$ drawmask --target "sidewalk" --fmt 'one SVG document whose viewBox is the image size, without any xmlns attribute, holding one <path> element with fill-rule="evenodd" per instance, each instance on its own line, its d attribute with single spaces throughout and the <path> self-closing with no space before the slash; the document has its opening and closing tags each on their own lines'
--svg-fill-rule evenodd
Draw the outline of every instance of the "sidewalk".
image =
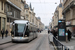
<svg viewBox="0 0 75 50">
<path fill-rule="evenodd" d="M 9 37 L 4 37 L 3 40 L 1 36 L 0 38 L 0 45 L 6 43 L 7 43 L 11 41 L 11 36 L 7 36 Z"/>
<path fill-rule="evenodd" d="M 64 42 L 65 41 L 61 41 L 62 44 L 66 46 L 71 50 L 75 50 L 75 38 L 74 36 L 71 40 L 66 43 L 66 41 Z"/>
<path fill-rule="evenodd" d="M 53 42 L 53 36 L 50 32 L 50 34 L 48 34 L 48 38 L 50 46 L 50 50 L 56 50 Z"/>
</svg>

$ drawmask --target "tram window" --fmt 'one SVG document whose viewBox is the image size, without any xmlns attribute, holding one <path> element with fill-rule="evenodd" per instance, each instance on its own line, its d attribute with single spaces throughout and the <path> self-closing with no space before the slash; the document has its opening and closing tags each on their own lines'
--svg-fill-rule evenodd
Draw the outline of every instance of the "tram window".
<svg viewBox="0 0 75 50">
<path fill-rule="evenodd" d="M 15 24 L 15 28 L 16 34 L 17 32 L 22 33 L 24 30 L 25 24 Z"/>
</svg>

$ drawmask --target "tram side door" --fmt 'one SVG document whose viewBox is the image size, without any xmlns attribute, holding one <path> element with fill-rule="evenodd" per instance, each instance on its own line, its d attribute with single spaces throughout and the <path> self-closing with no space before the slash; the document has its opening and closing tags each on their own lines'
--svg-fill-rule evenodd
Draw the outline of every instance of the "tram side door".
<svg viewBox="0 0 75 50">
<path fill-rule="evenodd" d="M 28 26 L 26 26 L 25 34 L 26 38 L 27 36 L 28 38 L 30 33 L 28 32 L 30 32 Z"/>
</svg>

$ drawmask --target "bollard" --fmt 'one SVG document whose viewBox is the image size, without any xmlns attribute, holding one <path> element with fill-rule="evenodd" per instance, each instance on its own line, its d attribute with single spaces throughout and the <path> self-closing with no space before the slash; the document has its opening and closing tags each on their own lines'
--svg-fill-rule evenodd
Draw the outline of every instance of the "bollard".
<svg viewBox="0 0 75 50">
<path fill-rule="evenodd" d="M 66 33 L 66 43 L 68 43 L 68 33 Z"/>
</svg>

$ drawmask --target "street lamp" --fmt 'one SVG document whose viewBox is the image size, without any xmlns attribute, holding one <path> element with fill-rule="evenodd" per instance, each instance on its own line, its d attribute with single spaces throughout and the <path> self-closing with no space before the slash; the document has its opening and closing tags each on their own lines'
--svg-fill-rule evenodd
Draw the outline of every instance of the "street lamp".
<svg viewBox="0 0 75 50">
<path fill-rule="evenodd" d="M 57 4 L 56 1 L 55 4 Z"/>
</svg>

